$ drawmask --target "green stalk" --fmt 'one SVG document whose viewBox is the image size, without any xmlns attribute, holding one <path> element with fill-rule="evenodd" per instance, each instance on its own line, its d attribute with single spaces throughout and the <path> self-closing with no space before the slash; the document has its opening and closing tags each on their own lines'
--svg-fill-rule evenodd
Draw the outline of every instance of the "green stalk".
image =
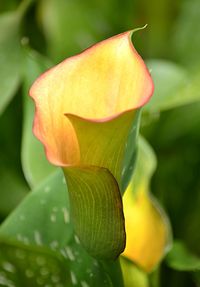
<svg viewBox="0 0 200 287">
<path fill-rule="evenodd" d="M 157 268 L 157 269 L 152 272 L 149 276 L 149 286 L 152 287 L 160 287 L 160 267 Z"/>
<path fill-rule="evenodd" d="M 23 0 L 19 6 L 17 10 L 17 13 L 20 19 L 22 19 L 26 13 L 27 11 L 30 7 L 36 0 Z"/>
</svg>

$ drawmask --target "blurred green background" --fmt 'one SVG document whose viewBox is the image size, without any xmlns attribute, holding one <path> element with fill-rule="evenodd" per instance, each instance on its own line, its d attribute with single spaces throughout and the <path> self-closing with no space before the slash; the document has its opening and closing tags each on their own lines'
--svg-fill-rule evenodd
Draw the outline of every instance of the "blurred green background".
<svg viewBox="0 0 200 287">
<path fill-rule="evenodd" d="M 29 191 L 29 179 L 26 172 L 27 158 L 33 147 L 27 147 L 26 129 L 30 129 L 32 118 L 32 111 L 33 107 L 26 103 L 28 87 L 31 83 L 32 69 L 27 63 L 27 54 L 32 56 L 36 52 L 44 56 L 48 66 L 56 63 L 76 53 L 80 52 L 92 44 L 118 33 L 148 24 L 147 28 L 135 34 L 133 40 L 135 47 L 146 61 L 155 80 L 155 97 L 143 114 L 141 132 L 148 140 L 156 152 L 158 163 L 158 167 L 152 181 L 152 191 L 161 202 L 168 214 L 171 222 L 174 238 L 182 241 L 196 256 L 200 256 L 200 101 L 200 0 L 154 0 L 150 1 L 128 0 L 123 1 L 115 0 L 42 0 L 34 1 L 0 0 L 0 151 L 0 216 L 1 222 L 14 209 Z M 160 269 L 160 286 L 185 287 L 200 286 L 200 276 L 198 272 L 189 272 L 177 270 L 164 261 Z M 41 56 L 37 54 L 38 62 Z"/>
</svg>

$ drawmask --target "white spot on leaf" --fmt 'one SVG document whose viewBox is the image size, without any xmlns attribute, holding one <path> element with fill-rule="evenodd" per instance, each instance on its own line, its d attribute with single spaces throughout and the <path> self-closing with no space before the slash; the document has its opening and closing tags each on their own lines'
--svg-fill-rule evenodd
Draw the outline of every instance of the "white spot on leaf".
<svg viewBox="0 0 200 287">
<path fill-rule="evenodd" d="M 39 245 L 42 245 L 42 240 L 41 235 L 39 231 L 35 230 L 34 233 L 35 242 Z"/>
<path fill-rule="evenodd" d="M 62 209 L 64 218 L 64 222 L 67 223 L 69 223 L 70 219 L 69 218 L 69 214 L 68 210 L 64 207 Z"/>
<path fill-rule="evenodd" d="M 25 272 L 26 277 L 28 278 L 32 278 L 34 275 L 33 271 L 29 269 L 28 268 Z"/>
<path fill-rule="evenodd" d="M 63 257 L 67 258 L 67 255 L 65 250 L 64 249 L 60 249 L 60 253 L 64 256 Z"/>
<path fill-rule="evenodd" d="M 51 279 L 53 283 L 58 283 L 60 281 L 60 277 L 57 275 L 53 275 L 52 274 Z"/>
<path fill-rule="evenodd" d="M 56 215 L 52 213 L 50 216 L 50 218 L 51 222 L 55 223 L 56 221 Z"/>
<path fill-rule="evenodd" d="M 47 185 L 44 189 L 44 192 L 47 193 L 50 191 L 50 187 L 48 186 Z"/>
<path fill-rule="evenodd" d="M 73 272 L 73 271 L 70 272 L 72 284 L 76 285 L 77 283 L 77 279 L 74 273 Z"/>
<path fill-rule="evenodd" d="M 64 176 L 62 180 L 63 184 L 66 184 L 66 180 Z"/>
<path fill-rule="evenodd" d="M 3 269 L 8 272 L 14 273 L 15 271 L 15 267 L 9 262 L 3 262 L 2 265 Z"/>
<path fill-rule="evenodd" d="M 77 235 L 75 235 L 74 238 L 76 243 L 79 244 L 80 244 L 80 241 Z"/>
<path fill-rule="evenodd" d="M 74 255 L 71 249 L 69 249 L 71 248 L 67 246 L 66 248 L 65 246 L 65 250 L 68 257 L 71 261 L 74 261 L 75 259 Z"/>
<path fill-rule="evenodd" d="M 122 170 L 122 176 L 125 174 L 126 170 L 125 166 Z"/>
<path fill-rule="evenodd" d="M 84 287 L 89 287 L 89 286 L 85 281 L 81 281 L 81 286 Z"/>
<path fill-rule="evenodd" d="M 41 266 L 45 265 L 46 261 L 46 259 L 44 257 L 40 256 L 39 255 L 36 259 L 36 263 L 40 266 Z"/>
<path fill-rule="evenodd" d="M 49 270 L 45 267 L 42 267 L 40 270 L 40 274 L 43 276 L 47 276 L 49 274 Z"/>
<path fill-rule="evenodd" d="M 54 249 L 58 248 L 59 244 L 58 241 L 53 241 L 50 243 L 50 247 L 53 249 Z"/>
</svg>

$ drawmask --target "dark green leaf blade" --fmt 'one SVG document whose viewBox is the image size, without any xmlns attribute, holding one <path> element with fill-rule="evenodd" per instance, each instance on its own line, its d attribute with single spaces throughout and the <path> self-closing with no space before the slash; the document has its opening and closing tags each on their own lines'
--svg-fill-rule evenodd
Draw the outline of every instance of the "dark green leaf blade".
<svg viewBox="0 0 200 287">
<path fill-rule="evenodd" d="M 17 95 L 9 106 L 1 116 L 0 119 L 0 183 L 0 215 L 1 219 L 6 216 L 17 206 L 24 196 L 28 193 L 29 189 L 27 184 L 25 180 L 21 169 L 20 156 L 20 147 L 21 143 L 20 139 L 21 129 L 21 100 L 20 95 Z"/>
<path fill-rule="evenodd" d="M 4 238 L 0 238 L 0 286 L 14 286 L 18 287 L 27 286 L 31 287 L 44 286 L 52 286 L 63 287 L 72 285 L 72 279 L 70 276 L 69 268 L 67 268 L 67 263 L 63 259 L 63 258 L 54 252 L 45 248 L 27 245 L 11 240 L 13 241 Z"/>
<path fill-rule="evenodd" d="M 24 76 L 24 116 L 23 127 L 22 144 L 22 148 L 21 157 L 23 170 L 26 178 L 30 186 L 34 187 L 46 177 L 55 170 L 55 167 L 49 164 L 45 156 L 44 149 L 42 145 L 34 136 L 32 132 L 33 119 L 34 115 L 34 105 L 32 100 L 28 95 L 30 87 L 34 80 L 45 70 L 51 66 L 51 63 L 45 58 L 36 52 L 31 50 L 27 49 L 25 56 L 25 62 L 26 72 Z"/>
<path fill-rule="evenodd" d="M 155 88 L 154 94 L 150 101 L 144 108 L 144 112 L 151 113 L 157 113 L 174 108 L 184 105 L 200 101 L 199 85 L 200 73 L 198 72 L 193 73 L 189 73 L 185 68 L 179 65 L 169 61 L 159 60 L 149 60 L 147 63 L 152 75 L 154 80 Z"/>
<path fill-rule="evenodd" d="M 16 13 L 5 13 L 0 16 L 0 64 L 1 68 L 0 73 L 0 114 L 2 113 L 11 100 L 15 93 L 18 87 L 21 80 L 22 74 L 23 62 L 22 53 L 20 45 L 19 27 L 20 23 L 20 16 Z"/>
<path fill-rule="evenodd" d="M 74 281 L 82 287 L 81 284 L 86 286 L 103 287 L 101 286 L 109 287 L 113 286 L 111 279 L 101 262 L 96 260 L 89 255 L 82 246 L 76 234 L 74 234 L 73 227 L 70 219 L 69 202 L 66 183 L 62 172 L 58 170 L 50 176 L 32 192 L 24 200 L 18 207 L 6 220 L 2 225 L 0 229 L 1 236 L 8 236 L 17 239 L 22 243 L 43 246 L 45 246 L 59 253 L 64 259 L 68 261 L 69 267 Z M 117 267 L 116 276 L 119 283 L 119 287 L 124 287 Z"/>
</svg>

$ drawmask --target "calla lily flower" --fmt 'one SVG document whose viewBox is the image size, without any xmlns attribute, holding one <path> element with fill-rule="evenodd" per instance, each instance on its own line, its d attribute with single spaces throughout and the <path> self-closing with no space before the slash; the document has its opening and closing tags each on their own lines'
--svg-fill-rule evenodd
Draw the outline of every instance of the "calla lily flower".
<svg viewBox="0 0 200 287">
<path fill-rule="evenodd" d="M 129 31 L 103 41 L 89 48 L 78 55 L 69 58 L 47 71 L 37 79 L 31 88 L 30 95 L 34 100 L 36 108 L 34 123 L 34 134 L 44 145 L 48 160 L 53 164 L 62 167 L 67 180 L 71 204 L 72 216 L 76 232 L 85 248 L 94 256 L 104 258 L 116 258 L 123 250 L 125 246 L 125 230 L 121 194 L 128 183 L 123 183 L 133 169 L 133 164 L 124 164 L 128 152 L 135 149 L 135 141 L 137 136 L 140 108 L 151 98 L 153 91 L 153 83 L 150 75 L 142 59 L 136 51 L 132 43 L 131 38 L 134 31 Z M 134 135 L 130 141 L 130 133 Z"/>
<path fill-rule="evenodd" d="M 47 156 L 50 162 L 58 166 L 75 165 L 79 164 L 80 160 L 80 149 L 75 130 L 67 116 L 63 116 L 71 114 L 95 122 L 105 122 L 117 117 L 127 111 L 136 109 L 143 106 L 147 102 L 151 96 L 153 91 L 153 83 L 148 71 L 143 61 L 134 48 L 131 41 L 132 30 L 101 42 L 95 45 L 76 56 L 68 58 L 39 77 L 33 85 L 30 91 L 30 96 L 35 100 L 36 108 L 36 112 L 34 126 L 34 133 L 42 142 L 46 149 Z"/>
<path fill-rule="evenodd" d="M 160 205 L 150 193 L 150 180 L 156 168 L 156 158 L 153 151 L 148 143 L 140 136 L 139 141 L 138 157 L 134 173 L 125 193 L 123 199 L 124 210 L 126 230 L 127 237 L 126 242 L 126 247 L 123 253 L 124 256 L 141 267 L 145 272 L 151 272 L 159 263 L 165 254 L 171 247 L 171 228 L 167 217 L 164 211 Z"/>
</svg>

